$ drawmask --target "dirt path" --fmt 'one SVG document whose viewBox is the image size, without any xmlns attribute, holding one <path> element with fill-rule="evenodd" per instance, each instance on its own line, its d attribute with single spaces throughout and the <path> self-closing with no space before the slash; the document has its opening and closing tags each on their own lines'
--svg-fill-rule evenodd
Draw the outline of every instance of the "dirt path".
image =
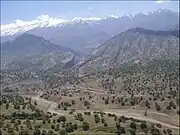
<svg viewBox="0 0 180 135">
<path fill-rule="evenodd" d="M 55 109 L 56 109 L 58 104 L 56 102 L 50 101 L 39 97 L 43 94 L 43 92 L 39 92 L 37 96 L 33 97 L 34 96 L 31 97 L 32 99 L 40 102 L 44 102 L 44 103 L 49 105 L 47 112 L 59 114 L 57 115 L 64 115 L 64 113 L 57 112 Z"/>
<path fill-rule="evenodd" d="M 117 115 L 118 116 L 122 116 L 123 115 L 127 117 L 131 117 L 136 119 L 148 121 L 152 123 L 158 123 L 166 127 L 172 128 L 175 129 L 179 129 L 179 127 L 177 126 L 162 122 L 158 120 L 153 119 L 146 116 L 143 116 L 142 114 L 134 112 L 130 112 L 127 110 L 117 110 L 117 112 L 113 111 L 114 112 L 110 111 L 104 112 L 107 113 L 112 113 Z M 159 113 L 159 115 L 165 115 L 160 113 Z"/>
<path fill-rule="evenodd" d="M 108 110 L 102 112 L 106 113 L 110 113 L 118 115 L 116 116 L 120 116 L 124 115 L 126 117 L 131 117 L 136 119 L 148 121 L 152 123 L 158 123 L 166 127 L 174 129 L 179 129 L 179 127 L 177 126 L 162 122 L 155 119 L 149 118 L 146 116 L 142 115 L 142 113 L 140 113 L 130 110 L 113 110 L 108 109 Z M 49 108 L 48 108 L 47 112 L 54 113 L 60 115 L 67 115 L 67 112 L 61 111 L 60 110 L 56 110 L 58 104 L 55 102 L 47 100 L 40 98 L 40 97 L 43 93 L 44 92 L 40 92 L 36 97 L 32 97 L 32 99 L 42 102 L 46 103 L 44 104 L 49 104 Z M 96 110 L 77 110 L 76 113 L 84 113 L 86 111 L 94 112 Z M 166 114 L 160 113 L 157 114 L 160 115 L 166 116 Z M 155 111 L 154 113 L 156 113 Z"/>
</svg>

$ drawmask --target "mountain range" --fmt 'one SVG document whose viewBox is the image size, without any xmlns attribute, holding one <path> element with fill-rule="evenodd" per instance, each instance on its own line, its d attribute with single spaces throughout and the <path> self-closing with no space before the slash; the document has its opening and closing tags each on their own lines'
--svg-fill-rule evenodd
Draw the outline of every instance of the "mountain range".
<svg viewBox="0 0 180 135">
<path fill-rule="evenodd" d="M 11 27 L 7 30 L 15 32 L 10 34 L 6 31 L 4 36 L 1 36 L 2 43 L 1 44 L 1 69 L 3 70 L 23 72 L 34 74 L 41 72 L 60 72 L 68 68 L 79 71 L 83 71 L 83 72 L 106 68 L 118 67 L 123 63 L 139 63 L 152 60 L 152 59 L 169 58 L 179 58 L 179 29 L 178 14 L 169 10 L 162 9 L 146 14 L 140 13 L 133 16 L 114 17 L 104 18 L 79 19 L 77 18 L 72 21 L 62 21 L 59 26 L 56 19 L 56 25 L 50 25 L 49 21 L 53 19 L 43 22 L 42 20 L 38 26 L 31 29 L 26 29 L 26 25 L 22 25 L 23 31 L 16 32 Z M 31 24 L 35 25 L 36 21 Z M 40 26 L 41 22 L 43 25 Z"/>
<path fill-rule="evenodd" d="M 24 32 L 45 38 L 45 39 L 50 41 L 55 44 L 67 47 L 77 51 L 82 52 L 87 54 L 93 51 L 93 49 L 99 46 L 104 43 L 109 39 L 118 34 L 128 29 L 139 27 L 147 29 L 158 30 L 167 30 L 174 27 L 178 25 L 179 19 L 179 13 L 166 9 L 160 9 L 155 11 L 147 13 L 140 13 L 132 15 L 132 14 L 121 16 L 113 16 L 102 18 L 97 17 L 85 18 L 75 18 L 71 20 L 67 20 L 56 18 L 51 17 L 46 15 L 40 17 L 36 20 L 30 22 L 26 22 L 19 20 L 15 20 L 17 22 L 6 25 L 1 25 L 1 42 L 6 42 L 4 41 L 12 40 L 19 35 L 23 34 Z"/>
</svg>

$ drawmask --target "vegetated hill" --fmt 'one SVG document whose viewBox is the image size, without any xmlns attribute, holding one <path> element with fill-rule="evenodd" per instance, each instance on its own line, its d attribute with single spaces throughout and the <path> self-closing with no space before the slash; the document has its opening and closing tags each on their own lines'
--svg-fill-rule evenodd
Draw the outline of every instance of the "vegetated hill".
<svg viewBox="0 0 180 135">
<path fill-rule="evenodd" d="M 141 62 L 153 59 L 157 59 L 165 57 L 177 58 L 179 55 L 179 30 L 169 31 L 157 31 L 140 28 L 133 28 L 121 33 L 107 41 L 107 42 L 96 49 L 94 51 L 84 62 L 80 65 L 81 69 L 87 70 L 87 68 L 94 69 L 106 68 L 117 67 L 121 64 L 125 62 Z"/>
<path fill-rule="evenodd" d="M 6 29 L 2 32 L 4 36 L 22 33 L 28 30 L 30 34 L 35 34 L 33 35 L 41 36 L 55 44 L 60 45 L 71 48 L 74 50 L 84 52 L 89 52 L 95 47 L 99 46 L 112 37 L 119 33 L 131 28 L 139 27 L 147 29 L 160 30 L 168 30 L 174 26 L 179 23 L 179 13 L 166 9 L 160 9 L 155 11 L 147 13 L 140 13 L 121 16 L 113 16 L 102 18 L 76 18 L 71 20 L 63 21 L 62 23 L 61 18 L 59 23 L 57 23 L 57 18 L 52 19 L 52 18 L 45 20 L 39 20 L 33 21 L 37 23 L 31 23 L 27 26 L 25 25 L 20 27 L 10 28 Z M 9 37 L 3 37 L 2 39 L 5 41 L 13 38 Z"/>
<path fill-rule="evenodd" d="M 79 60 L 79 55 L 70 49 L 56 45 L 48 41 L 41 37 L 36 36 L 25 33 L 25 34 L 21 35 L 17 37 L 12 41 L 10 42 L 6 42 L 1 44 L 1 69 L 20 71 L 22 72 L 25 71 L 32 72 L 47 71 L 45 70 L 56 68 L 56 70 L 61 70 L 66 63 L 70 61 L 74 63 Z M 71 66 L 73 66 L 72 63 Z"/>
</svg>

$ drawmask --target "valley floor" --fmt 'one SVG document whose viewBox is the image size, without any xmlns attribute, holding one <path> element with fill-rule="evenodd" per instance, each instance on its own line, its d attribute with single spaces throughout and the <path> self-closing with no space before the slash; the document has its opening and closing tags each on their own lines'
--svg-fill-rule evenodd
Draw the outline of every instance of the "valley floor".
<svg viewBox="0 0 180 135">
<path fill-rule="evenodd" d="M 179 132 L 179 120 L 177 116 L 172 116 L 162 113 L 155 112 L 151 111 L 148 111 L 148 115 L 146 116 L 144 116 L 144 110 L 128 109 L 122 109 L 124 110 L 118 109 L 106 109 L 102 110 L 96 109 L 97 110 L 90 109 L 86 109 L 84 110 L 76 110 L 75 114 L 80 113 L 89 112 L 93 113 L 95 111 L 101 111 L 107 114 L 109 113 L 114 114 L 117 116 L 121 116 L 123 115 L 126 117 L 133 118 L 135 119 L 147 121 L 151 123 L 160 124 L 165 127 L 170 128 L 176 130 L 176 132 Z M 39 97 L 44 93 L 38 93 L 37 96 L 31 96 L 32 99 L 37 101 L 37 103 L 41 106 L 42 104 L 42 106 L 46 105 L 47 107 L 47 112 L 53 113 L 59 115 L 67 115 L 67 111 L 65 111 L 57 109 L 58 104 L 56 102 L 50 101 Z"/>
</svg>

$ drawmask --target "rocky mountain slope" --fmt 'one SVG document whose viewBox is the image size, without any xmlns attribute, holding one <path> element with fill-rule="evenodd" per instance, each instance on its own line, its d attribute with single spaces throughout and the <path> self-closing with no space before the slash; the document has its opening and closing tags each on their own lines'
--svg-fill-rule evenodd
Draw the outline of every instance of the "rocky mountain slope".
<svg viewBox="0 0 180 135">
<path fill-rule="evenodd" d="M 123 63 L 128 62 L 139 62 L 153 59 L 157 59 L 165 57 L 170 57 L 177 58 L 179 55 L 179 30 L 163 31 L 158 31 L 150 30 L 142 28 L 133 28 L 119 34 L 112 38 L 102 45 L 96 49 L 94 51 L 84 62 L 80 64 L 81 69 L 87 70 L 88 69 L 95 69 L 115 67 L 118 66 Z"/>
<path fill-rule="evenodd" d="M 52 42 L 56 44 L 59 44 L 63 46 L 68 47 L 72 49 L 77 51 L 89 53 L 91 50 L 91 49 L 95 48 L 110 38 L 110 35 L 102 30 L 90 27 L 88 23 L 84 23 L 84 24 L 67 25 L 63 27 L 57 28 L 49 28 L 39 29 L 39 28 L 28 31 L 28 33 L 34 34 L 40 36 L 42 35 L 45 39 L 47 39 Z"/>
<path fill-rule="evenodd" d="M 74 63 L 79 60 L 79 55 L 70 49 L 56 45 L 48 41 L 41 37 L 36 36 L 25 33 L 15 38 L 16 39 L 10 42 L 6 42 L 1 44 L 1 69 L 6 69 L 20 71 L 37 72 L 41 71 L 45 71 L 49 69 L 55 68 L 59 70 L 63 68 L 63 66 L 67 64 L 66 63 L 71 61 Z M 70 65 L 73 66 L 73 64 Z"/>
<path fill-rule="evenodd" d="M 2 41 L 6 41 L 13 38 L 17 35 L 27 31 L 31 34 L 44 37 L 46 39 L 56 44 L 72 48 L 72 49 L 84 52 L 88 52 L 92 49 L 104 43 L 108 39 L 118 34 L 119 33 L 131 28 L 139 27 L 147 29 L 160 30 L 165 30 L 169 29 L 178 24 L 179 20 L 179 13 L 173 12 L 167 9 L 160 9 L 155 11 L 147 13 L 139 13 L 134 15 L 130 14 L 131 15 L 117 16 L 113 16 L 102 18 L 95 17 L 87 18 L 75 18 L 71 20 L 65 20 L 57 18 L 46 16 L 42 16 L 36 20 L 29 22 L 25 22 L 18 20 L 14 23 L 6 25 L 1 26 L 1 33 L 3 37 L 1 37 Z"/>
</svg>

